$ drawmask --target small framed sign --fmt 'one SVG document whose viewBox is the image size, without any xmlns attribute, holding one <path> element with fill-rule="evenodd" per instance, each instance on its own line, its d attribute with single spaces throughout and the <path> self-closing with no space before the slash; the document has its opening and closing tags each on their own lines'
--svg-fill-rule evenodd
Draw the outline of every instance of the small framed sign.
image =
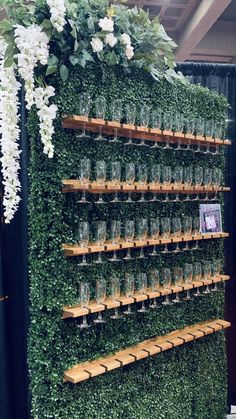
<svg viewBox="0 0 236 419">
<path fill-rule="evenodd" d="M 221 208 L 220 204 L 200 204 L 200 231 L 201 233 L 222 232 L 222 225 Z"/>
</svg>

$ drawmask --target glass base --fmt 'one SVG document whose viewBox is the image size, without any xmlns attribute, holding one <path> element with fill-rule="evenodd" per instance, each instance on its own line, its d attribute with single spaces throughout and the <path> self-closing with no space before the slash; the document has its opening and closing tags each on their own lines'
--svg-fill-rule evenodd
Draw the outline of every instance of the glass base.
<svg viewBox="0 0 236 419">
<path fill-rule="evenodd" d="M 94 141 L 106 141 L 108 140 L 104 137 L 100 135 L 96 137 L 95 136 Z"/>
<path fill-rule="evenodd" d="M 89 328 L 92 326 L 90 325 L 86 323 L 87 324 L 82 323 L 78 325 L 78 328 L 82 330 L 85 329 Z"/>
<path fill-rule="evenodd" d="M 166 305 L 167 306 L 168 305 L 172 305 L 172 302 L 168 301 L 164 301 L 163 300 L 162 305 Z"/>
<path fill-rule="evenodd" d="M 102 324 L 107 322 L 103 319 L 95 319 L 93 322 L 96 324 Z"/>
</svg>

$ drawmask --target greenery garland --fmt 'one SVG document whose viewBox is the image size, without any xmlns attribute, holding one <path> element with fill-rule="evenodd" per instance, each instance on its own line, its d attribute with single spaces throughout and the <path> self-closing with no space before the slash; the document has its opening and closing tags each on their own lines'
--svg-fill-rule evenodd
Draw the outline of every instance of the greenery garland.
<svg viewBox="0 0 236 419">
<path fill-rule="evenodd" d="M 37 419 L 51 418 L 66 419 L 122 419 L 146 419 L 152 416 L 161 419 L 224 419 L 226 410 L 226 365 L 224 336 L 220 333 L 199 341 L 110 373 L 75 386 L 62 383 L 63 372 L 76 363 L 106 355 L 156 335 L 163 335 L 175 329 L 206 320 L 223 317 L 224 297 L 223 291 L 172 307 L 163 307 L 159 310 L 150 311 L 143 315 L 136 312 L 134 316 L 116 321 L 109 319 L 109 313 L 105 314 L 107 322 L 104 326 L 94 326 L 80 334 L 77 327 L 79 320 L 61 320 L 61 310 L 64 305 L 77 303 L 79 282 L 85 280 L 90 282 L 93 297 L 95 281 L 99 277 L 104 277 L 108 280 L 111 275 L 118 275 L 123 279 L 125 271 L 144 272 L 156 267 L 180 265 L 186 261 L 193 262 L 205 258 L 211 260 L 215 257 L 223 258 L 223 240 L 201 242 L 203 251 L 186 252 L 177 256 L 163 255 L 140 262 L 136 259 L 126 264 L 114 264 L 107 262 L 102 268 L 92 265 L 87 268 L 80 268 L 76 258 L 67 259 L 62 255 L 61 242 L 77 242 L 77 221 L 88 219 L 92 225 L 98 219 L 106 220 L 132 218 L 136 219 L 143 216 L 177 216 L 198 214 L 198 204 L 193 202 L 173 204 L 108 204 L 99 208 L 94 204 L 84 206 L 79 204 L 77 194 L 61 194 L 61 179 L 78 176 L 78 166 L 81 158 L 88 157 L 94 162 L 99 159 L 110 161 L 118 160 L 123 164 L 128 161 L 138 163 L 144 161 L 149 165 L 154 162 L 189 165 L 194 164 L 206 167 L 216 165 L 224 170 L 225 161 L 224 154 L 217 156 L 160 150 L 133 148 L 127 154 L 127 148 L 121 144 L 95 143 L 92 138 L 82 141 L 78 139 L 76 131 L 61 129 L 61 117 L 63 113 L 78 114 L 80 93 L 87 90 L 94 97 L 101 94 L 110 102 L 114 98 L 120 98 L 124 104 L 128 102 L 135 103 L 139 108 L 144 101 L 159 108 L 177 110 L 181 109 L 186 116 L 203 116 L 208 120 L 224 120 L 227 103 L 225 98 L 199 86 L 177 84 L 173 87 L 165 81 L 158 83 L 149 75 L 140 70 L 132 71 L 131 75 L 126 75 L 121 68 L 106 68 L 102 71 L 100 67 L 93 65 L 81 71 L 71 69 L 67 83 L 63 83 L 59 74 L 51 77 L 50 82 L 56 89 L 55 102 L 60 111 L 56 123 L 56 146 L 54 160 L 49 160 L 42 154 L 41 143 L 37 141 L 38 135 L 37 114 L 31 110 L 28 126 L 31 142 L 30 175 L 30 260 L 31 282 L 31 323 L 28 354 L 32 397 L 32 418 Z M 93 315 L 88 320 L 92 323 Z"/>
</svg>

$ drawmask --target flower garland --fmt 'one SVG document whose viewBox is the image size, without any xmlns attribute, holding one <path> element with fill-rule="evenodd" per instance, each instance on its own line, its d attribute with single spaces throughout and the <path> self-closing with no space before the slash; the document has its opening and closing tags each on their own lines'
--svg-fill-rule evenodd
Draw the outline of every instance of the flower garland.
<svg viewBox="0 0 236 419">
<path fill-rule="evenodd" d="M 66 23 L 65 18 L 66 6 L 65 8 L 64 0 L 47 0 L 47 3 L 50 9 L 50 13 L 51 15 L 50 19 L 53 26 L 58 32 L 62 32 L 65 24 Z"/>
<path fill-rule="evenodd" d="M 4 56 L 7 46 L 3 39 L 0 39 L 0 111 L 0 138 L 2 156 L 1 158 L 4 193 L 3 203 L 4 209 L 5 222 L 8 223 L 12 220 L 17 209 L 20 201 L 19 193 L 21 189 L 19 178 L 20 162 L 19 137 L 20 133 L 18 125 L 18 109 L 19 107 L 18 92 L 20 88 L 20 84 L 16 79 L 13 65 L 4 69 Z"/>
</svg>

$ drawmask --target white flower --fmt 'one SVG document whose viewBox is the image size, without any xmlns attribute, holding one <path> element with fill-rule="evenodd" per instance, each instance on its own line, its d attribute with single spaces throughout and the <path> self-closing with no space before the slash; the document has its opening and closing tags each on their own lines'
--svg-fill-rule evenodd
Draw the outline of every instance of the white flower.
<svg viewBox="0 0 236 419">
<path fill-rule="evenodd" d="M 95 52 L 97 53 L 103 50 L 103 46 L 104 46 L 103 42 L 97 37 L 93 37 L 91 42 L 90 43 L 92 47 L 94 53 Z"/>
<path fill-rule="evenodd" d="M 125 52 L 126 54 L 126 56 L 128 60 L 132 59 L 132 58 L 134 55 L 134 48 L 130 45 L 129 44 L 126 48 Z"/>
<path fill-rule="evenodd" d="M 114 28 L 114 21 L 111 19 L 107 17 L 104 18 L 99 20 L 98 24 L 101 28 L 104 31 L 113 32 Z"/>
<path fill-rule="evenodd" d="M 113 48 L 117 42 L 118 40 L 114 35 L 113 33 L 110 33 L 106 35 L 105 42 L 107 44 L 111 47 Z"/>
<path fill-rule="evenodd" d="M 50 13 L 51 15 L 50 19 L 53 26 L 58 32 L 62 32 L 64 28 L 66 22 L 65 17 L 66 9 L 65 5 L 64 0 L 47 0 L 47 3 L 50 9 Z"/>
<path fill-rule="evenodd" d="M 52 158 L 54 154 L 54 147 L 52 143 L 52 137 L 54 130 L 53 122 L 56 117 L 57 110 L 58 110 L 57 106 L 53 104 L 49 105 L 49 98 L 55 95 L 55 90 L 52 86 L 48 86 L 45 88 L 40 87 L 35 89 L 34 98 L 37 109 L 37 113 L 40 122 L 39 126 L 41 138 L 41 140 L 44 146 L 43 152 L 48 155 L 49 158 Z"/>
<path fill-rule="evenodd" d="M 131 39 L 129 35 L 130 34 L 125 33 L 121 35 L 120 38 L 122 43 L 126 45 L 131 45 Z"/>
<path fill-rule="evenodd" d="M 20 200 L 19 194 L 21 187 L 19 179 L 20 161 L 19 141 L 20 131 L 18 125 L 18 111 L 19 107 L 18 92 L 20 88 L 20 84 L 16 79 L 13 65 L 7 68 L 4 68 L 4 55 L 7 45 L 0 37 L 0 140 L 2 157 L 1 158 L 2 173 L 4 189 L 4 194 L 3 201 L 5 221 L 6 223 L 10 223 L 18 207 Z"/>
</svg>

